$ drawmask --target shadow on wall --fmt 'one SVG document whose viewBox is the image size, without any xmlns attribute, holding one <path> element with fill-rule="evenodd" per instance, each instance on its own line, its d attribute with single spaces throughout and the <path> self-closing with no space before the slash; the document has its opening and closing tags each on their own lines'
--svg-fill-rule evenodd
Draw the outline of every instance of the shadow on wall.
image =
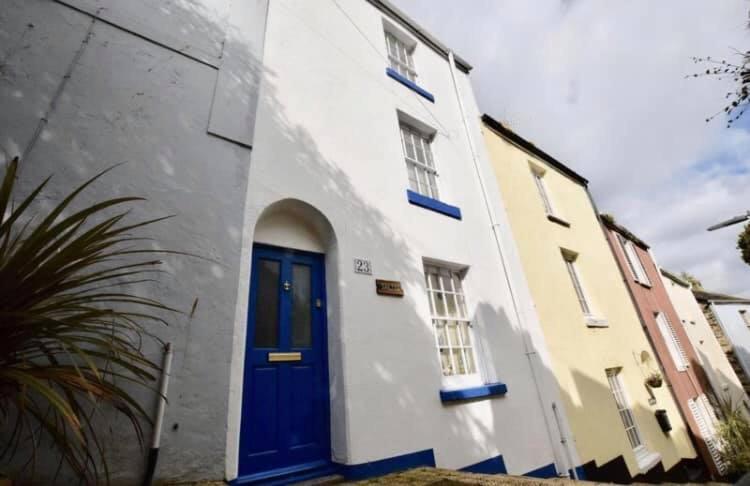
<svg viewBox="0 0 750 486">
<path fill-rule="evenodd" d="M 711 401 L 718 416 L 721 417 L 720 408 L 721 403 L 728 403 L 733 407 L 740 406 L 744 410 L 747 415 L 750 411 L 748 408 L 748 398 L 740 384 L 735 381 L 738 380 L 736 373 L 729 377 L 722 369 L 711 366 L 707 368 L 696 362 L 690 364 L 695 367 L 696 371 L 700 369 L 702 374 L 710 378 L 709 382 L 711 386 L 704 389 L 712 391 Z M 700 357 L 700 361 L 710 365 L 711 361 L 700 349 L 696 348 L 696 352 Z M 718 389 L 714 385 L 715 383 Z"/>
<path fill-rule="evenodd" d="M 631 410 L 638 428 L 641 442 L 650 451 L 679 458 L 680 462 L 665 470 L 665 466 L 661 460 L 648 471 L 634 476 L 630 474 L 622 454 L 600 462 L 591 460 L 580 465 L 586 480 L 621 483 L 642 482 L 682 482 L 708 480 L 707 473 L 699 457 L 691 458 L 681 457 L 679 449 L 675 446 L 675 440 L 679 442 L 683 439 L 673 436 L 684 432 L 674 429 L 675 423 L 681 417 L 668 415 L 673 430 L 666 432 L 662 431 L 654 413 L 664 405 L 657 402 L 652 409 L 630 399 Z M 600 420 L 617 427 L 609 429 L 598 427 L 588 432 L 590 440 L 616 448 L 632 457 L 632 446 L 627 435 L 615 402 L 611 388 L 606 383 L 606 372 L 601 369 L 601 379 L 595 379 L 577 370 L 572 371 L 572 375 L 577 395 L 574 399 L 566 390 L 562 390 L 569 415 L 574 422 L 581 423 L 587 420 L 592 421 Z M 663 434 L 668 442 L 668 449 L 664 448 L 663 444 L 655 445 L 644 431 L 654 434 Z M 628 390 L 626 385 L 625 393 L 632 396 L 633 392 Z M 591 456 L 582 458 L 585 462 Z M 668 387 L 666 382 L 661 386 Z M 589 451 L 592 444 L 588 444 Z"/>
<path fill-rule="evenodd" d="M 160 477 L 223 478 L 224 467 L 229 358 L 233 333 L 243 218 L 250 153 L 248 149 L 206 134 L 218 70 L 177 52 L 176 39 L 155 39 L 172 48 L 168 49 L 61 4 L 45 0 L 7 0 L 0 11 L 0 143 L 0 157 L 9 159 L 24 152 L 19 178 L 19 197 L 53 173 L 39 209 L 48 210 L 74 187 L 103 169 L 123 163 L 80 196 L 80 204 L 118 196 L 146 196 L 150 201 L 133 206 L 128 218 L 130 222 L 171 214 L 177 217 L 147 230 L 155 249 L 179 249 L 206 257 L 216 263 L 166 255 L 162 267 L 169 275 L 157 283 L 139 285 L 139 291 L 185 311 L 186 316 L 165 315 L 171 326 L 151 328 L 163 340 L 173 343 L 175 351 L 163 438 Z M 179 32 L 201 44 L 186 52 L 211 54 L 200 41 L 207 38 L 218 45 L 225 35 L 223 24 L 200 1 L 182 0 L 159 6 L 152 19 L 136 24 L 135 32 L 149 38 L 148 25 L 179 20 Z M 112 467 L 112 480 L 131 484 L 144 473 L 144 455 L 124 418 L 104 410 L 98 412 L 107 456 Z M 50 481 L 58 462 L 50 456 L 37 464 L 37 481 Z M 237 82 L 245 85 L 251 94 L 261 72 L 257 62 Z M 154 408 L 156 394 L 151 390 L 138 389 L 133 392 L 150 413 Z M 160 363 L 161 348 L 154 343 L 144 342 L 145 353 Z M 111 14 L 115 1 L 101 1 L 101 15 Z M 116 8 L 136 8 L 134 4 L 117 2 Z M 2 468 L 10 473 L 23 461 L 15 463 Z M 186 317 L 197 298 L 193 319 Z M 239 39 L 238 31 L 227 33 L 233 39 Z"/>
</svg>

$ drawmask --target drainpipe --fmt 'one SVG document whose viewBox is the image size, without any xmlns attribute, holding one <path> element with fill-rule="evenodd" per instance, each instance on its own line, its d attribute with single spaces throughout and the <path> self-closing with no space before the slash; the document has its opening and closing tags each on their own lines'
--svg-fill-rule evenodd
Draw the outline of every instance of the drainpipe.
<svg viewBox="0 0 750 486">
<path fill-rule="evenodd" d="M 159 454 L 161 430 L 166 406 L 166 399 L 172 362 L 173 352 L 171 343 L 166 343 L 164 347 L 161 380 L 158 401 L 156 416 L 152 432 L 152 441 L 147 462 L 146 474 L 141 486 L 151 486 Z"/>
<path fill-rule="evenodd" d="M 519 310 L 519 305 L 510 278 L 509 267 L 504 254 L 500 232 L 500 226 L 497 219 L 488 194 L 473 141 L 469 124 L 455 74 L 455 62 L 453 52 L 448 50 L 448 60 L 451 77 L 463 125 L 471 153 L 473 164 L 492 229 L 497 251 L 502 265 L 507 287 L 510 295 L 515 318 L 522 330 L 525 355 L 529 362 L 538 399 L 544 411 L 546 410 L 545 401 L 545 395 L 540 375 L 537 352 L 534 348 Z M 569 477 L 568 471 L 572 470 L 574 479 L 578 479 L 576 469 L 572 459 L 573 455 L 570 450 L 570 444 L 566 439 L 557 414 L 557 404 L 552 400 L 552 411 L 557 422 L 560 435 L 560 441 L 571 464 L 563 465 L 564 473 L 560 476 Z M 545 411 L 543 415 L 550 443 L 553 451 L 557 451 L 553 430 Z"/>
</svg>

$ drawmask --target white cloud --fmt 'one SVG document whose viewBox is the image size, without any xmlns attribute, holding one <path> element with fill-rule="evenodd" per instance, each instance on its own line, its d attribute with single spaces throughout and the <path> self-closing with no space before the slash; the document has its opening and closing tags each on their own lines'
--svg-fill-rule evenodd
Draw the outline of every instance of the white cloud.
<svg viewBox="0 0 750 486">
<path fill-rule="evenodd" d="M 750 209 L 750 124 L 727 130 L 719 119 L 707 125 L 705 118 L 724 107 L 724 94 L 729 86 L 713 79 L 684 77 L 698 70 L 691 56 L 730 56 L 733 48 L 746 49 L 750 44 L 750 31 L 746 26 L 749 3 L 743 0 L 712 2 L 697 0 L 602 2 L 597 0 L 527 1 L 473 0 L 467 3 L 450 0 L 398 0 L 397 5 L 475 66 L 472 76 L 480 107 L 495 118 L 510 122 L 515 130 L 567 163 L 591 181 L 591 189 L 601 210 L 614 213 L 618 220 L 651 244 L 659 263 L 674 271 L 686 270 L 696 274 L 712 290 L 750 294 L 750 267 L 741 262 L 734 243 L 739 226 L 708 234 L 706 226 Z"/>
</svg>

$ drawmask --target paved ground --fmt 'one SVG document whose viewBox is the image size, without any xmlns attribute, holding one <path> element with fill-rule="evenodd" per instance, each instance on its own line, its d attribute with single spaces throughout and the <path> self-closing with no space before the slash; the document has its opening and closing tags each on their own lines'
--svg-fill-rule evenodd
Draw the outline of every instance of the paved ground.
<svg viewBox="0 0 750 486">
<path fill-rule="evenodd" d="M 597 484 L 592 482 L 577 482 L 572 480 L 558 479 L 539 479 L 516 476 L 473 474 L 435 468 L 419 468 L 367 480 L 356 483 L 347 482 L 334 478 L 326 478 L 301 483 L 297 486 L 324 486 L 336 484 L 340 485 L 381 486 L 387 485 L 404 486 L 455 486 L 474 485 L 489 486 L 507 484 L 513 484 L 521 486 L 565 486 L 582 485 L 593 486 Z M 224 481 L 204 481 L 191 483 L 167 483 L 172 486 L 225 486 Z"/>
<path fill-rule="evenodd" d="M 516 476 L 473 474 L 435 468 L 420 468 L 366 480 L 356 484 L 360 485 L 389 485 L 404 486 L 408 485 L 451 486 L 476 485 L 488 486 L 506 484 L 515 484 L 521 486 L 569 486 L 585 483 L 562 479 L 540 479 Z M 589 486 L 597 484 L 590 482 L 585 484 Z"/>
</svg>

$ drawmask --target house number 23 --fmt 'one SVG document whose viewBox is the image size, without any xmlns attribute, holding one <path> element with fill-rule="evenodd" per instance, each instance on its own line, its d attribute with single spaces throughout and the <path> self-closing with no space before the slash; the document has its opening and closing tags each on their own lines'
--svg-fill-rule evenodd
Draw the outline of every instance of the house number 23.
<svg viewBox="0 0 750 486">
<path fill-rule="evenodd" d="M 354 261 L 354 269 L 355 273 L 371 275 L 372 273 L 372 268 L 370 260 L 355 258 Z"/>
</svg>

